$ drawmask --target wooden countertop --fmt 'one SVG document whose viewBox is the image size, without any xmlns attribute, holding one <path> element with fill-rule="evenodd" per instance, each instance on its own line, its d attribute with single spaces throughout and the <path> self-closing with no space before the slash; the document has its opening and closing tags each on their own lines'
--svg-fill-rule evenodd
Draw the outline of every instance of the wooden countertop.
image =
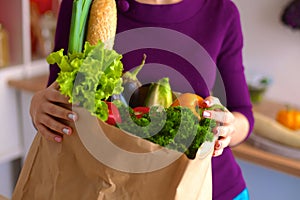
<svg viewBox="0 0 300 200">
<path fill-rule="evenodd" d="M 18 90 L 32 92 L 36 92 L 46 87 L 48 79 L 48 75 L 46 74 L 38 76 L 36 76 L 31 78 L 19 79 L 13 79 L 8 81 L 8 85 Z"/>
<path fill-rule="evenodd" d="M 0 200 L 9 200 L 9 199 L 1 195 L 0 196 Z"/>
<path fill-rule="evenodd" d="M 245 142 L 245 143 L 233 148 L 233 152 L 236 157 L 246 161 L 249 161 L 256 164 L 286 173 L 295 176 L 300 177 L 300 159 L 295 159 L 282 156 L 268 151 L 262 150 L 254 146 L 249 143 Z M 275 120 L 278 111 L 285 108 L 286 106 L 285 104 L 270 100 L 265 100 L 259 103 L 253 105 L 253 111 L 260 113 Z M 300 154 L 300 149 L 299 152 Z"/>
<path fill-rule="evenodd" d="M 234 154 L 237 158 L 265 167 L 269 168 L 295 176 L 300 177 L 300 160 L 293 159 L 285 157 L 268 152 L 259 149 L 252 146 L 246 142 L 246 143 L 241 144 L 236 147 L 232 148 Z"/>
<path fill-rule="evenodd" d="M 272 153 L 264 151 L 252 146 L 246 142 L 236 147 L 232 148 L 234 155 L 238 158 L 242 160 L 248 161 L 252 163 L 279 171 L 285 173 L 295 176 L 300 177 L 300 160 L 293 159 L 285 157 Z M 11 80 L 7 83 L 12 87 L 21 91 L 23 90 L 31 92 L 37 92 L 45 87 L 48 79 L 48 75 L 43 75 L 35 77 L 29 79 L 15 80 Z M 271 117 L 275 115 L 274 109 L 270 109 L 274 111 L 270 111 L 268 108 L 276 106 L 278 108 L 283 105 L 277 103 L 272 101 L 266 101 L 254 106 L 254 110 L 257 110 L 261 112 L 265 113 Z"/>
</svg>

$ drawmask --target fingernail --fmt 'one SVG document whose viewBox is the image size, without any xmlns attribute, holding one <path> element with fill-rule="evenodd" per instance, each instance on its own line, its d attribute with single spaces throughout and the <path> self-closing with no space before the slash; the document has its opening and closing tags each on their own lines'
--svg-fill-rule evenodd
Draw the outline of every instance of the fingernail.
<svg viewBox="0 0 300 200">
<path fill-rule="evenodd" d="M 63 133 L 67 135 L 69 135 L 70 134 L 70 130 L 67 128 L 63 128 Z"/>
<path fill-rule="evenodd" d="M 202 115 L 204 116 L 202 117 L 209 118 L 211 117 L 211 113 L 210 112 L 205 110 L 205 112 L 204 110 Z"/>
<path fill-rule="evenodd" d="M 72 113 L 70 113 L 69 115 L 68 113 L 68 118 L 74 121 L 76 120 L 76 115 Z"/>
<path fill-rule="evenodd" d="M 207 100 L 205 100 L 203 101 L 204 107 L 209 107 L 210 106 L 210 102 Z"/>
<path fill-rule="evenodd" d="M 215 147 L 216 149 L 220 149 L 222 145 L 221 142 L 218 142 Z"/>
<path fill-rule="evenodd" d="M 62 139 L 61 137 L 55 137 L 54 140 L 59 143 L 63 140 Z"/>
</svg>

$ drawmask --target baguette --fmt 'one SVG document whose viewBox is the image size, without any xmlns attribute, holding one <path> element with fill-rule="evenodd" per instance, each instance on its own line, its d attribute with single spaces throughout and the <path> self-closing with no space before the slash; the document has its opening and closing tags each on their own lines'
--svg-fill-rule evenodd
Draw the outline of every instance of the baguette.
<svg viewBox="0 0 300 200">
<path fill-rule="evenodd" d="M 99 42 L 99 40 L 105 43 L 105 48 L 109 49 L 113 48 L 116 31 L 117 21 L 117 10 L 115 0 L 94 0 L 91 5 L 88 23 L 86 41 L 88 41 L 90 44 L 95 45 Z"/>
</svg>

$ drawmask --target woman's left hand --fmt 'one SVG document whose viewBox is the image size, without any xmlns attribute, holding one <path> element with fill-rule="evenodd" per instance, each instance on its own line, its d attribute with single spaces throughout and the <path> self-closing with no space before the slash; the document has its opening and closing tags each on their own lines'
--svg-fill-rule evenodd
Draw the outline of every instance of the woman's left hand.
<svg viewBox="0 0 300 200">
<path fill-rule="evenodd" d="M 214 132 L 218 138 L 215 143 L 214 148 L 213 156 L 218 156 L 222 154 L 224 149 L 224 148 L 228 147 L 230 143 L 232 138 L 232 134 L 234 133 L 235 129 L 234 123 L 235 119 L 235 116 L 229 111 L 224 107 L 226 109 L 222 110 L 205 110 L 203 113 L 203 117 L 213 119 L 217 121 L 217 127 L 214 128 Z M 210 106 L 217 104 L 221 104 L 218 98 L 211 96 L 210 96 L 205 99 L 205 102 L 209 108 Z"/>
</svg>

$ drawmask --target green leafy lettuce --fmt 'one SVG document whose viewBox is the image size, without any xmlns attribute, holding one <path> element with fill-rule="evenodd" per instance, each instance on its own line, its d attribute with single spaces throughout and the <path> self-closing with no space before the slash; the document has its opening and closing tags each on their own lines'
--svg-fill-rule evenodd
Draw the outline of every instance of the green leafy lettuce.
<svg viewBox="0 0 300 200">
<path fill-rule="evenodd" d="M 70 103 L 78 104 L 85 108 L 100 119 L 106 121 L 108 117 L 108 109 L 104 100 L 106 100 L 113 94 L 120 94 L 123 90 L 121 77 L 123 70 L 123 65 L 121 61 L 122 56 L 113 50 L 104 49 L 104 43 L 100 42 L 96 45 L 91 45 L 87 42 L 85 42 L 83 51 L 79 53 L 68 53 L 66 56 L 63 49 L 52 53 L 47 58 L 47 62 L 50 64 L 56 64 L 60 67 L 60 71 L 56 80 L 60 87 L 60 92 L 70 98 Z"/>
</svg>

